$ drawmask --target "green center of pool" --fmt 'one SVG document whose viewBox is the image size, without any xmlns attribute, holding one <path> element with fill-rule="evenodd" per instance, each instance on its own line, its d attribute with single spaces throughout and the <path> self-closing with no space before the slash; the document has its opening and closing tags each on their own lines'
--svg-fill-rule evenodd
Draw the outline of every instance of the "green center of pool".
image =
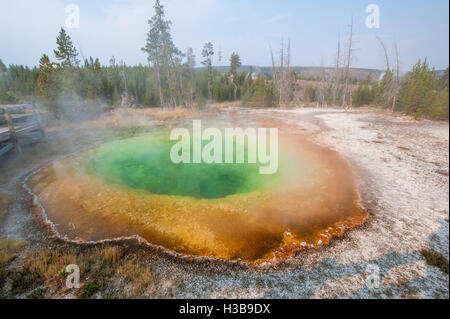
<svg viewBox="0 0 450 319">
<path fill-rule="evenodd" d="M 101 145 L 95 152 L 89 162 L 89 171 L 109 183 L 128 188 L 147 191 L 152 194 L 186 196 L 208 199 L 222 198 L 231 195 L 251 192 L 261 188 L 280 176 L 280 170 L 275 175 L 260 175 L 259 170 L 261 164 L 251 164 L 247 163 L 241 164 L 183 164 L 174 164 L 170 158 L 170 151 L 175 142 L 167 139 L 147 136 L 124 139 Z"/>
</svg>

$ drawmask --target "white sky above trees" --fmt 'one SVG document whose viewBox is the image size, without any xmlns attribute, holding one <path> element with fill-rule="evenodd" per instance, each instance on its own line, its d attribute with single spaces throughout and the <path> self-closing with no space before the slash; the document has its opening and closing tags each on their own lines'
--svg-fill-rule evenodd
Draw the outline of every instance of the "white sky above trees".
<svg viewBox="0 0 450 319">
<path fill-rule="evenodd" d="M 355 35 L 353 67 L 384 69 L 385 64 L 383 52 L 376 40 L 376 35 L 383 39 L 393 59 L 395 40 L 398 44 L 402 71 L 407 71 L 420 58 L 428 57 L 429 63 L 439 69 L 448 67 L 449 53 L 449 32 L 448 1 L 441 0 L 427 1 L 423 0 L 369 1 L 352 0 L 338 1 L 327 0 L 319 1 L 291 0 L 272 1 L 242 0 L 162 0 L 167 16 L 172 22 L 172 34 L 176 45 L 183 51 L 192 46 L 197 57 L 197 65 L 200 65 L 201 48 L 205 42 L 210 41 L 214 44 L 216 53 L 213 64 L 218 65 L 218 48 L 222 48 L 223 58 L 222 65 L 228 65 L 231 53 L 236 52 L 241 56 L 243 64 L 270 66 L 270 46 L 277 52 L 282 37 L 292 39 L 292 65 L 307 66 L 332 66 L 339 33 L 343 42 L 347 40 L 350 21 L 353 16 Z M 80 28 L 67 30 L 77 47 L 85 57 L 99 57 L 102 63 L 106 64 L 112 55 L 128 64 L 147 64 L 145 54 L 139 50 L 144 45 L 148 28 L 147 20 L 153 15 L 153 1 L 147 0 L 80 1 L 48 0 L 0 0 L 0 58 L 7 64 L 37 65 L 40 57 L 44 52 L 54 59 L 55 41 L 61 26 L 65 26 L 66 14 L 65 9 L 68 4 L 73 3 L 79 6 L 81 15 Z M 365 9 L 368 3 L 377 3 L 380 8 L 381 29 L 368 29 L 365 25 L 366 14 Z"/>
</svg>

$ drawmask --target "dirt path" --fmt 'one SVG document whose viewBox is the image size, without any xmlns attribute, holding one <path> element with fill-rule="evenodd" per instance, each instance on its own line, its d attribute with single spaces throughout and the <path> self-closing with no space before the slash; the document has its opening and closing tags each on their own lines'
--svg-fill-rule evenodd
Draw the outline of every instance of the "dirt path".
<svg viewBox="0 0 450 319">
<path fill-rule="evenodd" d="M 233 109 L 224 111 L 226 116 L 243 127 L 265 123 L 280 123 L 280 129 L 307 136 L 316 143 L 333 148 L 351 163 L 361 177 L 361 194 L 363 206 L 373 215 L 365 226 L 351 231 L 342 238 L 319 250 L 306 251 L 281 265 L 261 270 L 247 269 L 212 263 L 201 264 L 178 261 L 150 254 L 143 255 L 157 278 L 159 296 L 182 298 L 352 298 L 449 298 L 449 276 L 436 267 L 429 266 L 421 253 L 422 248 L 440 253 L 449 259 L 449 230 L 448 226 L 449 184 L 449 143 L 448 123 L 418 122 L 365 111 L 349 113 L 337 110 L 310 109 L 288 110 L 257 110 Z M 1 236 L 19 239 L 37 240 L 40 231 L 30 231 L 34 227 L 28 214 L 19 203 L 15 203 L 0 232 Z M 2 189 L 14 193 L 13 185 L 25 171 L 21 170 L 1 177 Z M 375 288 L 366 282 L 375 277 Z"/>
</svg>

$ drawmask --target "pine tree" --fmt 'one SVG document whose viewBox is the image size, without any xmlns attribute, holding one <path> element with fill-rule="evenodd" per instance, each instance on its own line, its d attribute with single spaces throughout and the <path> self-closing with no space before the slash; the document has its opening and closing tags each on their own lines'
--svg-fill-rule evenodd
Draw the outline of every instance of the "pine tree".
<svg viewBox="0 0 450 319">
<path fill-rule="evenodd" d="M 191 108 L 193 106 L 195 91 L 195 77 L 194 68 L 196 64 L 196 58 L 194 54 L 193 48 L 189 48 L 187 51 L 186 55 L 187 59 L 186 66 L 187 87 L 185 88 L 188 93 L 188 103 Z"/>
<path fill-rule="evenodd" d="M 154 8 L 155 14 L 148 22 L 150 29 L 147 35 L 147 39 L 146 44 L 142 51 L 148 54 L 148 60 L 155 68 L 159 91 L 161 105 L 165 106 L 167 103 L 164 92 L 165 88 L 168 87 L 168 99 L 170 104 L 176 106 L 178 97 L 178 103 L 180 103 L 181 89 L 183 85 L 180 79 L 179 68 L 181 60 L 183 56 L 182 52 L 174 45 L 170 32 L 171 21 L 165 19 L 164 5 L 163 7 L 159 0 L 156 0 Z"/>
<path fill-rule="evenodd" d="M 416 117 L 428 117 L 434 119 L 448 119 L 449 113 L 449 100 L 448 89 L 446 88 L 440 89 L 439 81 L 436 77 L 436 73 L 434 69 L 430 69 L 426 59 L 423 62 L 419 60 L 413 68 L 413 70 L 402 84 L 399 94 L 399 98 L 398 109 Z"/>
<path fill-rule="evenodd" d="M 41 58 L 39 62 L 40 73 L 38 79 L 39 91 L 39 95 L 44 98 L 47 99 L 49 98 L 50 86 L 51 86 L 50 79 L 53 68 L 53 66 L 49 58 L 45 53 Z"/>
<path fill-rule="evenodd" d="M 259 76 L 256 81 L 255 84 L 255 91 L 252 99 L 255 106 L 257 106 L 262 107 L 266 105 L 266 92 L 265 81 L 263 77 Z"/>
<path fill-rule="evenodd" d="M 5 73 L 7 72 L 7 68 L 6 66 L 0 58 L 0 75 L 1 73 Z"/>
<path fill-rule="evenodd" d="M 233 80 L 232 83 L 234 88 L 233 97 L 235 101 L 237 98 L 238 82 L 237 76 L 237 72 L 238 68 L 242 65 L 241 60 L 238 54 L 234 53 L 232 53 L 230 61 L 230 72 L 233 76 Z"/>
<path fill-rule="evenodd" d="M 54 53 L 58 61 L 61 61 L 61 65 L 63 68 L 66 67 L 72 68 L 71 67 L 79 66 L 78 53 L 74 46 L 70 37 L 62 27 L 56 41 L 57 45 L 57 50 L 54 50 Z"/>
<path fill-rule="evenodd" d="M 448 90 L 449 88 L 449 68 L 447 68 L 440 76 L 438 82 L 439 89 L 443 90 L 446 89 Z"/>
<path fill-rule="evenodd" d="M 44 105 L 48 108 L 49 112 L 54 118 L 59 119 L 61 116 L 60 112 L 56 105 L 56 97 L 57 87 L 56 83 L 53 78 L 54 76 L 54 65 L 45 53 L 41 58 L 39 62 L 39 76 L 37 80 L 39 91 L 38 89 L 38 94 L 41 98 Z"/>
<path fill-rule="evenodd" d="M 230 61 L 230 71 L 233 76 L 236 76 L 238 68 L 242 65 L 240 56 L 238 54 L 234 53 L 232 53 Z"/>
<path fill-rule="evenodd" d="M 202 57 L 205 59 L 202 61 L 202 65 L 203 65 L 207 68 L 208 82 L 208 95 L 210 100 L 212 100 L 212 94 L 211 90 L 213 74 L 212 62 L 212 58 L 214 54 L 213 44 L 211 42 L 207 42 L 204 46 L 202 52 Z"/>
<path fill-rule="evenodd" d="M 98 71 L 99 73 L 101 69 L 101 65 L 100 62 L 98 58 L 96 58 L 94 63 L 93 66 L 94 72 L 98 73 Z"/>
<path fill-rule="evenodd" d="M 17 102 L 16 98 L 13 97 L 8 91 L 10 84 L 10 79 L 8 75 L 8 69 L 1 59 L 0 60 L 0 103 L 8 104 Z"/>
<path fill-rule="evenodd" d="M 0 58 L 0 90 L 4 92 L 7 88 L 7 70 L 8 72 L 6 65 L 5 66 L 1 59 Z M 5 93 L 1 94 L 4 95 Z"/>
<path fill-rule="evenodd" d="M 354 91 L 353 104 L 356 106 L 369 105 L 373 103 L 374 101 L 374 90 L 372 85 L 372 81 L 370 76 L 369 74 L 365 80 L 360 82 L 355 92 Z"/>
</svg>

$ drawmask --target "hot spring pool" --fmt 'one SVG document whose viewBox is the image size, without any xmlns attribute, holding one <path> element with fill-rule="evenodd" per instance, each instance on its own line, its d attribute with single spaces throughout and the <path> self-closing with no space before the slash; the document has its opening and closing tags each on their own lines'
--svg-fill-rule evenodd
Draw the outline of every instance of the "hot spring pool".
<svg viewBox="0 0 450 319">
<path fill-rule="evenodd" d="M 355 176 L 347 164 L 337 153 L 302 140 L 280 135 L 280 163 L 278 173 L 274 175 L 260 175 L 258 164 L 173 164 L 168 154 L 173 143 L 159 136 L 146 135 L 105 143 L 96 148 L 55 162 L 30 177 L 27 184 L 36 196 L 60 235 L 70 240 L 93 241 L 126 237 L 136 235 L 146 240 L 149 244 L 161 246 L 169 251 L 188 256 L 204 256 L 228 260 L 237 260 L 253 263 L 280 260 L 293 255 L 296 250 L 326 244 L 334 236 L 341 236 L 345 230 L 362 224 L 369 215 L 360 207 Z"/>
<path fill-rule="evenodd" d="M 221 198 L 232 195 L 252 192 L 262 187 L 268 182 L 275 180 L 281 174 L 271 175 L 259 175 L 259 164 L 207 164 L 203 163 L 197 164 L 174 164 L 170 159 L 169 154 L 174 142 L 161 137 L 143 136 L 104 144 L 97 150 L 89 163 L 91 167 L 90 172 L 107 182 L 120 186 L 147 191 L 154 194 L 167 195 L 188 196 L 203 199 Z"/>
</svg>

